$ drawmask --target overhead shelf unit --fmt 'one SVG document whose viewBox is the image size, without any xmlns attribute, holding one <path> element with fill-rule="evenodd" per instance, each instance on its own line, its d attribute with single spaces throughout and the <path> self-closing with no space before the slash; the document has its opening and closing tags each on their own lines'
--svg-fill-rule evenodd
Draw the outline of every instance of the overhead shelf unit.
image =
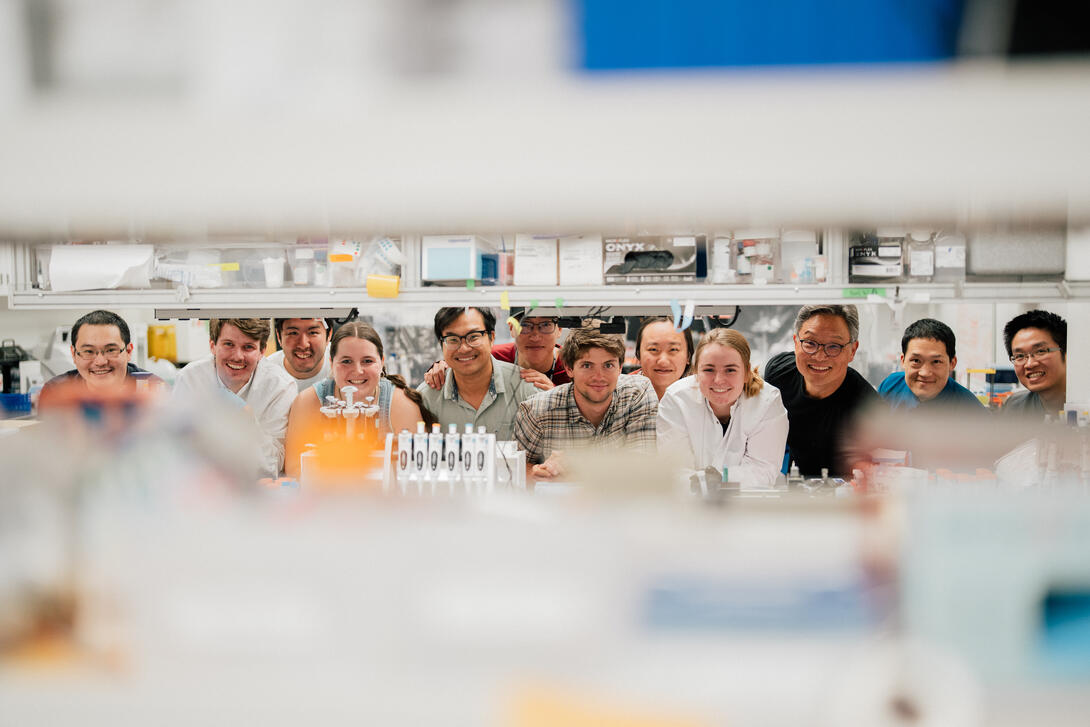
<svg viewBox="0 0 1090 727">
<path fill-rule="evenodd" d="M 511 306 L 524 308 L 536 303 L 536 309 L 546 315 L 559 311 L 581 315 L 596 311 L 629 314 L 669 313 L 671 300 L 694 303 L 697 314 L 720 313 L 736 305 L 798 305 L 823 302 L 888 303 L 973 302 L 986 303 L 1019 301 L 1038 302 L 1075 300 L 1090 301 L 1090 282 L 1058 282 L 1023 283 L 893 284 L 886 286 L 834 285 L 776 285 L 752 286 L 708 284 L 570 287 L 541 287 L 483 286 L 472 289 L 435 286 L 403 290 L 397 298 L 369 298 L 364 288 L 213 289 L 193 291 L 184 299 L 171 289 L 95 291 L 64 293 L 29 291 L 11 293 L 9 304 L 12 309 L 85 309 L 104 306 L 127 308 L 154 308 L 158 318 L 205 318 L 216 311 L 230 311 L 236 316 L 254 315 L 275 316 L 280 312 L 299 315 L 299 311 L 314 311 L 315 316 L 340 317 L 354 306 L 364 311 L 394 304 L 435 308 L 452 305 L 500 306 L 502 293 L 506 293 Z"/>
</svg>

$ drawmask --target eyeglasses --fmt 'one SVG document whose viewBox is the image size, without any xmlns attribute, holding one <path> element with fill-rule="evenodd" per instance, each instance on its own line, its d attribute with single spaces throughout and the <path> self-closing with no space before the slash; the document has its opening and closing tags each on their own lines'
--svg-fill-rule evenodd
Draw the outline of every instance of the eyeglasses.
<svg viewBox="0 0 1090 727">
<path fill-rule="evenodd" d="M 1012 363 L 1021 365 L 1026 363 L 1030 359 L 1039 360 L 1051 353 L 1062 350 L 1058 347 L 1044 348 L 1036 349 L 1027 354 L 1023 353 L 1012 354 L 1009 359 Z"/>
<path fill-rule="evenodd" d="M 441 336 L 440 340 L 443 346 L 452 348 L 460 346 L 463 342 L 472 347 L 478 346 L 489 332 L 482 330 L 475 330 L 463 335 L 447 334 Z"/>
<path fill-rule="evenodd" d="M 531 334 L 535 331 L 543 335 L 552 335 L 556 330 L 558 322 L 554 319 L 536 323 L 528 322 L 521 323 L 521 327 L 520 334 Z"/>
<path fill-rule="evenodd" d="M 126 349 L 115 346 L 108 346 L 100 350 L 87 348 L 78 350 L 76 354 L 81 360 L 88 361 L 92 361 L 100 355 L 102 355 L 108 359 L 115 359 L 121 356 Z"/>
<path fill-rule="evenodd" d="M 803 351 L 811 355 L 815 354 L 820 350 L 824 350 L 825 354 L 828 358 L 834 358 L 838 356 L 847 345 L 850 345 L 851 341 L 847 344 L 831 343 L 822 344 L 811 340 L 799 340 L 798 342 Z"/>
</svg>

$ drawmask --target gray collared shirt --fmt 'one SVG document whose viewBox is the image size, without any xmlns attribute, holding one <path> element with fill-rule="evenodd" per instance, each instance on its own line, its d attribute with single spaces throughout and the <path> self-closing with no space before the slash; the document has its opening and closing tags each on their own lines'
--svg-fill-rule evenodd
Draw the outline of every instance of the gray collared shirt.
<svg viewBox="0 0 1090 727">
<path fill-rule="evenodd" d="M 484 426 L 487 432 L 494 432 L 500 441 L 512 439 L 515 416 L 520 403 L 539 393 L 535 386 L 522 380 L 519 374 L 519 367 L 502 361 L 492 360 L 492 376 L 489 388 L 479 408 L 475 409 L 459 396 L 452 369 L 446 372 L 443 388 L 436 390 L 423 383 L 417 388 L 423 399 L 424 403 L 446 430 L 448 424 L 455 423 L 459 431 L 463 431 L 465 424 L 472 424 L 476 428 Z"/>
</svg>

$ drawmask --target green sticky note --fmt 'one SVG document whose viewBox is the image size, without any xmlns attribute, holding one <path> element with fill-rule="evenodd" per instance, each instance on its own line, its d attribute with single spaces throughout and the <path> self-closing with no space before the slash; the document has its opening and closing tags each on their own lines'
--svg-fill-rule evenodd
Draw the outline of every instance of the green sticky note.
<svg viewBox="0 0 1090 727">
<path fill-rule="evenodd" d="M 473 279 L 467 279 L 466 282 L 466 289 L 469 290 L 474 290 L 475 288 L 475 280 Z"/>
<path fill-rule="evenodd" d="M 534 309 L 539 306 L 538 305 L 538 300 L 534 299 L 533 298 L 530 302 L 529 307 L 530 310 Z"/>
<path fill-rule="evenodd" d="M 842 298 L 866 298 L 871 295 L 884 296 L 886 295 L 886 288 L 846 288 L 842 290 Z"/>
<path fill-rule="evenodd" d="M 558 310 L 562 309 L 564 301 L 564 299 L 559 297 L 556 297 L 554 303 L 555 301 L 555 306 Z"/>
</svg>

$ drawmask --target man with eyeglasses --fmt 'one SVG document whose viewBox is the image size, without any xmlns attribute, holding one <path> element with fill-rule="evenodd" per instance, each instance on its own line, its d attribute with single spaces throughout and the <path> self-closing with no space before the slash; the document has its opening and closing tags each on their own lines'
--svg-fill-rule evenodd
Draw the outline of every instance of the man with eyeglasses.
<svg viewBox="0 0 1090 727">
<path fill-rule="evenodd" d="M 877 393 L 862 375 L 848 366 L 858 349 L 859 315 L 855 305 L 819 304 L 803 306 L 797 314 L 794 327 L 794 352 L 785 352 L 772 357 L 765 366 L 765 381 L 779 389 L 789 420 L 788 447 L 790 459 L 796 463 L 804 476 L 817 476 L 825 467 L 833 474 L 849 474 L 854 460 L 847 437 L 854 419 L 861 409 L 879 400 Z"/>
<path fill-rule="evenodd" d="M 879 385 L 878 394 L 889 403 L 892 409 L 930 409 L 934 407 L 956 408 L 960 411 L 976 413 L 984 412 L 984 407 L 974 394 L 951 377 L 957 362 L 955 351 L 956 340 L 954 333 L 946 324 L 935 319 L 925 318 L 915 322 L 906 328 L 901 341 L 902 351 L 901 361 L 903 370 L 891 374 Z"/>
<path fill-rule="evenodd" d="M 1066 321 L 1056 314 L 1042 310 L 1031 310 L 1014 318 L 1006 324 L 1003 331 L 1004 343 L 1018 380 L 1027 390 L 1009 395 L 1001 408 L 1002 413 L 1029 415 L 1043 417 L 1047 414 L 1055 416 L 1063 409 L 1066 401 L 1066 352 L 1067 328 Z"/>
<path fill-rule="evenodd" d="M 133 349 L 129 328 L 124 320 L 115 313 L 104 310 L 97 310 L 80 317 L 72 327 L 70 336 L 72 357 L 76 368 L 53 378 L 43 386 L 38 402 L 39 410 L 50 406 L 60 386 L 65 385 L 82 384 L 89 391 L 99 393 L 118 391 L 128 386 L 134 386 L 137 379 L 150 379 L 162 384 L 161 379 L 131 363 L 130 359 Z"/>
<path fill-rule="evenodd" d="M 492 357 L 498 360 L 516 364 L 520 367 L 520 377 L 543 391 L 571 381 L 569 374 L 560 359 L 558 341 L 562 331 L 557 317 L 526 316 L 512 308 L 512 316 L 519 320 L 519 325 L 508 322 L 514 342 L 492 345 Z M 447 368 L 445 361 L 435 363 L 425 375 L 425 381 L 431 388 L 438 389 L 442 386 Z"/>
<path fill-rule="evenodd" d="M 494 432 L 499 440 L 511 440 L 518 404 L 537 393 L 537 387 L 521 378 L 519 366 L 492 358 L 492 347 L 495 336 L 495 316 L 489 309 L 476 307 L 444 307 L 436 313 L 434 321 L 435 334 L 442 347 L 443 359 L 447 367 L 441 387 L 435 390 L 426 382 L 417 387 L 425 404 L 444 428 L 454 422 L 462 432 L 465 424 L 472 424 L 475 429 L 483 425 L 488 432 Z"/>
</svg>

